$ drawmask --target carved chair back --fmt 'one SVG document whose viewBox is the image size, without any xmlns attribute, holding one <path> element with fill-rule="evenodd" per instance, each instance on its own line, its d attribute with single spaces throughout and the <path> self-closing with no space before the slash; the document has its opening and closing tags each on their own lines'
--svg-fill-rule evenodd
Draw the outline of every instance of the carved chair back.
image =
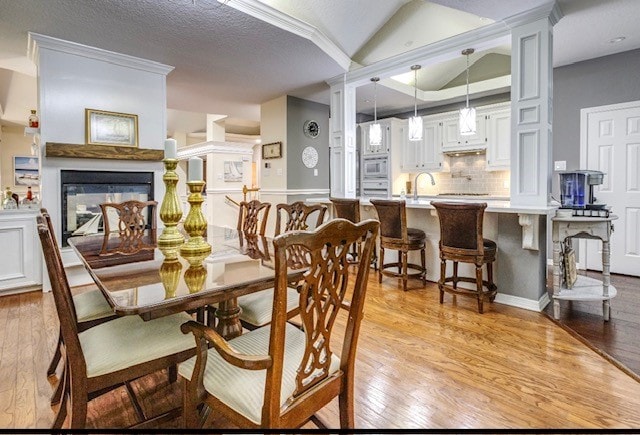
<svg viewBox="0 0 640 435">
<path fill-rule="evenodd" d="M 202 400 L 219 405 L 218 411 L 225 414 L 240 425 L 251 423 L 245 417 L 216 399 L 210 402 L 205 396 L 203 383 L 209 340 L 228 363 L 250 370 L 266 369 L 266 375 L 260 422 L 260 427 L 299 427 L 311 418 L 334 397 L 340 396 L 341 427 L 353 427 L 353 401 L 355 356 L 374 243 L 379 227 L 378 221 L 370 220 L 355 224 L 343 219 L 336 219 L 322 225 L 314 231 L 293 231 L 277 236 L 274 241 L 276 281 L 268 348 L 269 355 L 245 355 L 234 352 L 230 344 L 208 327 L 194 322 L 189 322 L 181 327 L 184 332 L 193 331 L 198 345 L 197 357 L 191 378 L 186 387 L 185 396 L 193 406 L 184 406 L 190 416 Z M 292 269 L 291 252 L 298 254 L 304 251 L 308 267 L 298 285 L 300 314 L 303 325 L 304 351 L 296 370 L 294 391 L 286 400 L 286 409 L 281 409 L 281 398 L 285 360 L 285 348 L 287 329 L 287 297 L 288 275 Z M 350 276 L 347 255 L 350 245 L 364 239 L 362 254 L 353 285 L 349 283 Z M 331 339 L 336 335 L 343 337 L 338 370 Z M 340 308 L 349 311 L 345 322 L 335 322 Z M 187 417 L 187 423 L 197 421 L 197 417 Z M 346 303 L 347 290 L 351 295 L 351 301 Z M 344 331 L 334 331 L 339 323 Z"/>
<path fill-rule="evenodd" d="M 307 205 L 303 201 L 298 201 L 291 204 L 277 204 L 276 209 L 276 222 L 275 235 L 296 230 L 305 230 L 309 229 L 310 220 L 313 214 L 317 212 L 317 216 L 314 227 L 315 228 L 319 227 L 323 222 L 327 207 L 321 204 Z M 284 212 L 287 218 L 283 229 L 281 219 Z"/>
<path fill-rule="evenodd" d="M 353 372 L 359 328 L 362 317 L 373 245 L 380 224 L 371 219 L 357 225 L 342 219 L 336 219 L 321 226 L 314 232 L 296 232 L 284 234 L 274 239 L 276 276 L 276 290 L 274 294 L 274 311 L 270 341 L 270 347 L 274 365 L 268 369 L 264 400 L 263 419 L 279 413 L 278 399 L 282 373 L 281 368 L 284 355 L 284 326 L 287 318 L 286 299 L 287 274 L 290 264 L 288 257 L 291 247 L 300 246 L 307 254 L 309 267 L 298 287 L 299 293 L 300 314 L 306 339 L 306 349 L 297 371 L 296 388 L 290 400 L 294 402 L 304 400 L 307 394 L 310 398 L 324 388 L 335 386 L 336 378 L 328 375 L 333 352 L 331 341 L 338 312 L 345 305 L 345 298 L 349 284 L 349 264 L 347 257 L 349 247 L 357 241 L 364 239 L 363 251 L 358 268 L 344 334 L 345 338 L 340 356 L 340 369 L 346 378 L 343 388 L 353 384 Z"/>
<path fill-rule="evenodd" d="M 252 200 L 247 202 L 243 200 L 240 204 L 237 228 L 239 232 L 243 232 L 246 236 L 254 235 L 265 236 L 266 225 L 271 205 L 270 203 L 262 202 L 256 200 Z"/>
<path fill-rule="evenodd" d="M 120 203 L 104 203 L 100 204 L 103 217 L 105 238 L 102 246 L 101 255 L 118 254 L 133 254 L 145 249 L 155 249 L 156 213 L 157 201 L 144 201 L 130 200 Z M 109 236 L 114 232 L 118 232 L 118 246 L 110 246 L 110 240 L 114 240 Z M 118 220 L 116 229 L 113 227 L 111 210 L 115 212 Z M 149 235 L 147 230 L 151 230 L 151 238 Z M 146 217 L 145 210 L 147 211 Z"/>
</svg>

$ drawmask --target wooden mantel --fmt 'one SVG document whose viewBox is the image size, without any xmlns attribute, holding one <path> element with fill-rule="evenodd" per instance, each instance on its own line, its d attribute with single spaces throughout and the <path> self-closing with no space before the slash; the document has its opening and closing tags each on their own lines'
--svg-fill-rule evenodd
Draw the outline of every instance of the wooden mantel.
<svg viewBox="0 0 640 435">
<path fill-rule="evenodd" d="M 45 149 L 45 157 L 81 158 L 102 159 L 131 160 L 161 161 L 164 157 L 164 152 L 162 149 L 158 150 L 154 149 L 141 149 L 136 147 L 122 146 L 94 145 L 55 143 L 47 142 Z"/>
</svg>

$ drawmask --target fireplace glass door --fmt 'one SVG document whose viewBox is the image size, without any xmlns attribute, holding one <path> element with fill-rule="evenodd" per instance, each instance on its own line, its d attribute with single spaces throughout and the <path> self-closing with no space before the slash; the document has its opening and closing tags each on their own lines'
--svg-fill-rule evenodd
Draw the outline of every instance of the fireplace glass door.
<svg viewBox="0 0 640 435">
<path fill-rule="evenodd" d="M 118 203 L 130 200 L 137 200 L 142 201 L 153 200 L 153 172 L 117 172 L 95 171 L 61 171 L 62 225 L 62 246 L 67 246 L 67 238 L 74 236 L 87 235 L 102 232 L 104 228 L 100 206 L 101 203 L 112 202 Z M 147 222 L 151 222 L 150 217 L 147 215 Z"/>
</svg>

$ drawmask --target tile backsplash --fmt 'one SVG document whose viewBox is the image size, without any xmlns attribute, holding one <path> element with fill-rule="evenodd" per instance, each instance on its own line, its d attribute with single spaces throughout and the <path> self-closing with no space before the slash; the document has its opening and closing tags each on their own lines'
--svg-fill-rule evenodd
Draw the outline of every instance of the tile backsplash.
<svg viewBox="0 0 640 435">
<path fill-rule="evenodd" d="M 434 172 L 433 175 L 435 179 L 436 185 L 432 186 L 428 176 L 422 175 L 418 182 L 419 194 L 424 195 L 444 193 L 465 193 L 469 194 L 476 193 L 487 194 L 491 196 L 501 196 L 508 197 L 510 193 L 510 170 L 496 171 L 486 171 L 486 154 L 479 155 L 453 156 L 445 158 L 445 167 L 448 163 L 451 172 Z M 411 174 L 406 178 L 413 183 L 415 174 Z"/>
</svg>

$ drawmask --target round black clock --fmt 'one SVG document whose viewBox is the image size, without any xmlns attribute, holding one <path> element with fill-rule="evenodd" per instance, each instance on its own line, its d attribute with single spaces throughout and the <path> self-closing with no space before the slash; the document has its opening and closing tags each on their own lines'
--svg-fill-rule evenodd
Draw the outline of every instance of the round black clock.
<svg viewBox="0 0 640 435">
<path fill-rule="evenodd" d="M 313 120 L 308 120 L 304 123 L 303 130 L 305 135 L 310 138 L 317 138 L 319 134 L 319 126 L 317 122 Z"/>
</svg>

